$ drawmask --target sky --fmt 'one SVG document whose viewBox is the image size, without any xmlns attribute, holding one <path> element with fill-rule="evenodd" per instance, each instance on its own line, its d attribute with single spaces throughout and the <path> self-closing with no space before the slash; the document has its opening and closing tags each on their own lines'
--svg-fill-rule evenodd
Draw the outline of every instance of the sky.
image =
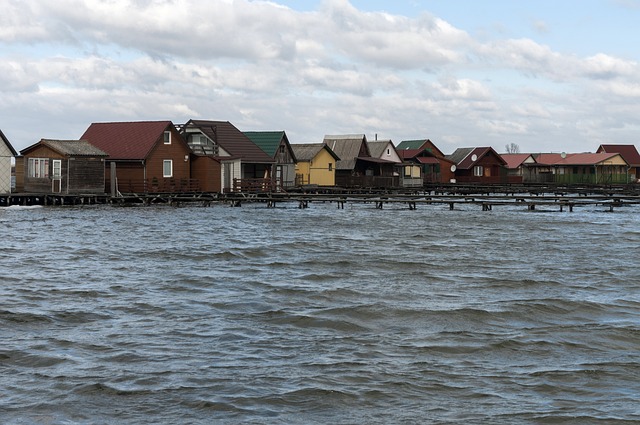
<svg viewBox="0 0 640 425">
<path fill-rule="evenodd" d="M 169 120 L 178 125 L 192 119 L 228 120 L 242 131 L 285 130 L 291 143 L 321 142 L 325 134 L 365 134 L 368 140 L 392 140 L 397 146 L 402 140 L 430 139 L 446 154 L 460 147 L 491 146 L 501 153 L 513 142 L 524 152 L 589 152 L 604 143 L 639 145 L 640 89 L 640 0 L 485 0 L 276 0 L 0 0 L 0 128 L 18 151 L 43 139 L 79 139 L 91 122 Z"/>
</svg>

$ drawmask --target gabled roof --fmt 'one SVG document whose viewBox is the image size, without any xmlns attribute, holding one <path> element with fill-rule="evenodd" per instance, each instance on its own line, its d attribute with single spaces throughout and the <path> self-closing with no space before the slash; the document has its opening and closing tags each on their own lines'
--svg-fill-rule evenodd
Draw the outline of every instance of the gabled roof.
<svg viewBox="0 0 640 425">
<path fill-rule="evenodd" d="M 532 158 L 532 154 L 521 154 L 502 154 L 500 155 L 507 165 L 507 168 L 512 169 L 516 169 L 520 167 L 528 158 Z"/>
<path fill-rule="evenodd" d="M 122 122 L 92 123 L 80 139 L 87 140 L 92 144 L 108 154 L 110 159 L 123 160 L 141 160 L 147 158 L 152 151 L 158 141 L 162 139 L 165 130 L 172 126 L 171 121 L 141 121 L 137 122 Z"/>
<path fill-rule="evenodd" d="M 369 150 L 372 157 L 381 158 L 385 151 L 390 144 L 395 151 L 395 147 L 391 140 L 378 140 L 373 142 L 369 141 L 368 144 Z"/>
<path fill-rule="evenodd" d="M 611 153 L 601 152 L 599 153 L 567 153 L 547 153 L 532 155 L 535 159 L 538 165 L 556 166 L 569 165 L 582 165 L 586 166 L 591 165 L 595 165 L 612 158 L 618 155 L 627 162 L 620 153 Z"/>
<path fill-rule="evenodd" d="M 341 160 L 326 144 L 322 143 L 310 143 L 308 144 L 290 144 L 298 161 L 310 161 L 314 159 L 321 150 L 325 149 L 336 161 Z"/>
<path fill-rule="evenodd" d="M 336 164 L 336 169 L 345 170 L 354 170 L 356 159 L 360 157 L 371 157 L 365 134 L 350 134 L 348 135 L 325 135 L 324 142 L 326 144 L 335 152 L 337 156 L 341 158 Z M 365 150 L 364 155 L 361 155 L 361 149 L 363 145 Z"/>
<path fill-rule="evenodd" d="M 262 150 L 273 158 L 277 153 L 279 147 L 283 141 L 288 147 L 290 144 L 287 137 L 285 131 L 245 131 L 244 134 L 255 144 L 262 149 Z M 294 156 L 294 163 L 295 161 L 295 153 L 292 152 Z"/>
<path fill-rule="evenodd" d="M 452 154 L 446 157 L 456 164 L 458 169 L 470 169 L 480 160 L 488 154 L 493 154 L 502 165 L 507 165 L 505 161 L 492 147 L 478 147 L 474 148 L 459 148 Z"/>
<path fill-rule="evenodd" d="M 410 140 L 402 141 L 397 147 L 398 153 L 402 150 L 421 149 L 426 149 L 430 151 L 437 157 L 445 157 L 444 153 L 429 139 L 420 139 L 418 140 Z"/>
<path fill-rule="evenodd" d="M 2 140 L 5 144 L 13 156 L 18 156 L 18 154 L 13 147 L 2 131 L 0 129 L 0 140 Z"/>
<path fill-rule="evenodd" d="M 596 165 L 607 160 L 619 155 L 622 159 L 622 155 L 615 153 L 604 153 L 580 153 L 568 155 L 564 158 L 559 161 L 553 165 Z"/>
<path fill-rule="evenodd" d="M 21 151 L 21 155 L 25 155 L 39 146 L 45 146 L 51 149 L 61 155 L 75 157 L 107 157 L 108 154 L 89 143 L 87 140 L 63 140 L 41 139 L 39 142 L 26 148 Z"/>
<path fill-rule="evenodd" d="M 532 154 L 537 164 L 542 165 L 551 165 L 555 164 L 563 159 L 563 156 L 569 156 L 574 154 L 548 153 L 542 153 L 538 154 Z"/>
<path fill-rule="evenodd" d="M 631 166 L 640 166 L 640 155 L 634 145 L 603 144 L 597 150 L 598 153 L 602 152 L 611 153 L 619 153 L 626 162 Z"/>
<path fill-rule="evenodd" d="M 196 127 L 205 135 L 216 143 L 233 157 L 241 158 L 243 161 L 253 163 L 273 163 L 274 159 L 252 141 L 247 136 L 228 121 L 200 120 L 189 120 L 184 126 L 184 128 Z"/>
<path fill-rule="evenodd" d="M 278 149 L 282 140 L 285 136 L 284 131 L 246 131 L 242 133 L 247 136 L 251 141 L 259 147 L 266 153 L 272 157 L 274 156 Z"/>
</svg>

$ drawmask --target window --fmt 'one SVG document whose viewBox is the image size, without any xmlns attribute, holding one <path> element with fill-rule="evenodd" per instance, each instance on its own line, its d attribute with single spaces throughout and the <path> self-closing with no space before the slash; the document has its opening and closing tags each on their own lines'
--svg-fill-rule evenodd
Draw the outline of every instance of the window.
<svg viewBox="0 0 640 425">
<path fill-rule="evenodd" d="M 174 177 L 173 176 L 173 168 L 172 164 L 174 162 L 171 160 L 164 160 L 163 163 L 163 177 L 168 178 Z"/>
<path fill-rule="evenodd" d="M 390 154 L 390 148 L 388 148 L 387 151 L 386 155 L 387 154 L 388 157 Z"/>
<path fill-rule="evenodd" d="M 328 171 L 332 171 L 333 169 L 333 165 L 332 163 L 328 163 Z"/>
<path fill-rule="evenodd" d="M 478 177 L 482 177 L 484 175 L 484 171 L 483 166 L 474 166 L 473 172 L 474 170 L 474 176 Z"/>
<path fill-rule="evenodd" d="M 28 176 L 31 178 L 48 178 L 49 174 L 49 159 L 41 158 L 29 158 L 28 169 Z"/>
<path fill-rule="evenodd" d="M 164 144 L 171 144 L 171 132 L 169 131 L 165 131 L 164 134 Z"/>
</svg>

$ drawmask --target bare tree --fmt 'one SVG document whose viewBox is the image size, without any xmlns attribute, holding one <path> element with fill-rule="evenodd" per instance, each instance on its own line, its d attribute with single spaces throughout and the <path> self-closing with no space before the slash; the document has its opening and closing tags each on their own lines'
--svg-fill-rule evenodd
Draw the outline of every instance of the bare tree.
<svg viewBox="0 0 640 425">
<path fill-rule="evenodd" d="M 520 153 L 520 149 L 518 144 L 512 142 L 512 143 L 505 145 L 506 153 L 512 154 L 515 154 Z"/>
</svg>

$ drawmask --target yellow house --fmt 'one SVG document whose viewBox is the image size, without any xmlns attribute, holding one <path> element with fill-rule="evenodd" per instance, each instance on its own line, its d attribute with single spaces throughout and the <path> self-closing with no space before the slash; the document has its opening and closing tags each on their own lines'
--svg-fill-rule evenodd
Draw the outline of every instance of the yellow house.
<svg viewBox="0 0 640 425">
<path fill-rule="evenodd" d="M 303 185 L 335 186 L 335 163 L 340 159 L 325 143 L 316 143 L 312 144 L 290 144 L 293 150 L 297 161 L 295 169 L 296 171 L 296 185 Z"/>
</svg>

